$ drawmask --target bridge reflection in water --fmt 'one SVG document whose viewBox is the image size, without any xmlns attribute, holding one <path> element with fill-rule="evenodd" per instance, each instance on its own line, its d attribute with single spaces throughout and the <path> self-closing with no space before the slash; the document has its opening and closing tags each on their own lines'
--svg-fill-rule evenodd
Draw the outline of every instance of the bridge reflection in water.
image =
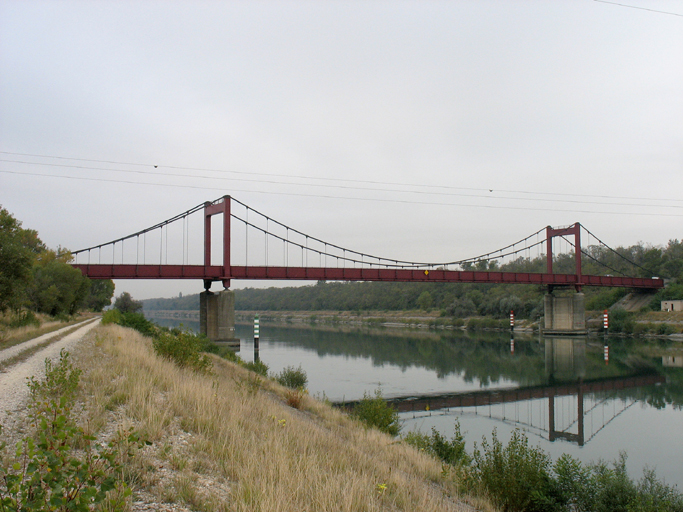
<svg viewBox="0 0 683 512">
<path fill-rule="evenodd" d="M 637 402 L 636 398 L 618 398 L 618 391 L 650 386 L 665 382 L 665 377 L 655 373 L 584 380 L 586 369 L 586 337 L 549 337 L 544 340 L 547 384 L 535 386 L 484 390 L 443 394 L 429 394 L 395 397 L 385 400 L 400 413 L 413 413 L 414 418 L 440 413 L 462 415 L 472 414 L 481 415 L 517 426 L 528 432 L 534 433 L 551 441 L 562 439 L 582 446 L 591 440 L 613 420 Z M 352 409 L 357 402 L 346 402 L 343 407 Z M 514 351 L 514 339 L 510 348 Z"/>
</svg>

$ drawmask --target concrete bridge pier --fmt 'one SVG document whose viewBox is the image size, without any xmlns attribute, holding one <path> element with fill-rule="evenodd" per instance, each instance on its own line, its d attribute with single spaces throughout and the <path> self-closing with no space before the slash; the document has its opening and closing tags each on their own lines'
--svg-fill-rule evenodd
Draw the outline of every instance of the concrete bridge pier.
<svg viewBox="0 0 683 512">
<path fill-rule="evenodd" d="M 200 332 L 205 335 L 212 341 L 219 343 L 235 344 L 239 345 L 240 340 L 235 337 L 235 317 L 234 306 L 235 302 L 234 291 L 226 289 L 214 294 L 208 290 L 200 294 Z"/>
<path fill-rule="evenodd" d="M 552 292 L 545 294 L 544 303 L 544 325 L 543 334 L 548 335 L 583 335 L 588 333 L 586 326 L 585 311 L 585 298 L 584 294 L 579 292 L 566 295 L 556 295 Z"/>
</svg>

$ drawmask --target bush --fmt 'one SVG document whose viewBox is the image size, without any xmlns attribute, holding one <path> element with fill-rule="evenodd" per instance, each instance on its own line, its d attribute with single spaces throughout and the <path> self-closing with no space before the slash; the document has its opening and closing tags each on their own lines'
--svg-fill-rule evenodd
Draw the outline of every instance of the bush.
<svg viewBox="0 0 683 512">
<path fill-rule="evenodd" d="M 300 366 L 296 368 L 292 366 L 288 366 L 279 373 L 274 376 L 276 381 L 283 386 L 293 389 L 304 389 L 308 381 L 306 372 Z"/>
<path fill-rule="evenodd" d="M 419 449 L 430 453 L 444 462 L 453 466 L 462 465 L 467 465 L 472 461 L 465 449 L 465 442 L 460 430 L 460 424 L 456 418 L 455 425 L 455 436 L 449 441 L 433 427 L 431 435 L 425 434 L 418 432 L 411 432 L 406 435 L 404 439 L 405 442 Z"/>
<path fill-rule="evenodd" d="M 261 376 L 266 377 L 268 373 L 268 366 L 260 360 L 255 361 L 243 363 L 243 366 L 247 369 Z"/>
<path fill-rule="evenodd" d="M 0 509 L 5 510 L 32 510 L 89 511 L 99 504 L 104 505 L 107 500 L 121 504 L 121 499 L 132 494 L 122 479 L 123 460 L 133 454 L 131 450 L 140 445 L 138 438 L 133 432 L 123 433 L 119 432 L 115 440 L 104 447 L 94 442 L 95 438 L 84 433 L 72 416 L 72 409 L 81 371 L 74 368 L 69 360 L 67 352 L 61 351 L 59 363 L 54 365 L 48 358 L 45 363 L 45 380 L 41 381 L 31 378 L 28 384 L 30 391 L 29 418 L 37 431 L 17 444 L 14 463 L 9 467 L 0 466 Z M 0 451 L 6 447 L 5 442 L 0 442 Z"/>
<path fill-rule="evenodd" d="M 152 337 L 157 333 L 158 329 L 153 322 L 146 319 L 143 314 L 139 313 L 123 312 L 118 309 L 111 309 L 104 313 L 101 321 L 103 325 L 114 323 L 126 327 L 133 328 L 145 336 Z"/>
<path fill-rule="evenodd" d="M 119 325 L 132 328 L 136 330 L 145 336 L 152 337 L 157 333 L 157 329 L 154 323 L 146 319 L 142 313 L 138 313 L 122 312 L 122 319 Z"/>
<path fill-rule="evenodd" d="M 609 331 L 617 333 L 631 333 L 634 331 L 635 325 L 632 314 L 620 308 L 616 308 L 609 313 Z"/>
<path fill-rule="evenodd" d="M 492 500 L 504 510 L 511 512 L 529 510 L 552 510 L 554 501 L 552 496 L 553 487 L 550 475 L 551 463 L 550 457 L 542 449 L 529 447 L 527 436 L 517 429 L 513 433 L 509 443 L 504 447 L 497 437 L 496 429 L 492 432 L 492 444 L 487 443 L 486 437 L 482 439 L 481 451 L 475 447 L 474 454 L 473 475 L 486 490 Z"/>
<path fill-rule="evenodd" d="M 202 337 L 189 332 L 181 332 L 177 334 L 170 332 L 161 332 L 153 339 L 153 346 L 156 353 L 161 356 L 169 360 L 173 361 L 181 367 L 188 367 L 196 371 L 203 372 L 209 372 L 212 367 L 212 363 L 208 356 L 201 353 L 204 342 Z"/>
<path fill-rule="evenodd" d="M 662 323 L 658 325 L 657 330 L 657 334 L 662 335 L 668 335 L 672 334 L 676 331 L 675 327 L 669 324 L 665 323 Z"/>
<path fill-rule="evenodd" d="M 41 323 L 39 319 L 38 319 L 33 311 L 25 310 L 15 314 L 6 325 L 11 328 L 16 328 L 23 327 L 31 325 L 37 327 L 39 327 Z"/>
<path fill-rule="evenodd" d="M 384 401 L 382 397 L 381 390 L 377 388 L 373 397 L 364 392 L 364 397 L 354 408 L 352 415 L 357 418 L 368 427 L 377 429 L 393 436 L 397 436 L 401 428 L 398 412 Z"/>
</svg>

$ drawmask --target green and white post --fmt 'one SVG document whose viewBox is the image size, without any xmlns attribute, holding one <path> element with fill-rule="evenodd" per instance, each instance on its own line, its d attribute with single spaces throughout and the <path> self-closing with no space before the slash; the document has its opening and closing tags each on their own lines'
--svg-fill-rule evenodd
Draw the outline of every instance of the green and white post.
<svg viewBox="0 0 683 512">
<path fill-rule="evenodd" d="M 254 360 L 257 361 L 259 360 L 259 343 L 260 333 L 259 316 L 255 314 L 254 319 Z"/>
</svg>

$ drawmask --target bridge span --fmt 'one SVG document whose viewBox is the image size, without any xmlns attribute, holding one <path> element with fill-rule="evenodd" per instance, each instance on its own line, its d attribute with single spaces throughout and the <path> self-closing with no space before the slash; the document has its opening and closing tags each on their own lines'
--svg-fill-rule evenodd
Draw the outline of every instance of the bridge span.
<svg viewBox="0 0 683 512">
<path fill-rule="evenodd" d="M 488 253 L 469 258 L 446 262 L 414 262 L 375 256 L 327 242 L 279 222 L 229 196 L 224 197 L 202 204 L 151 227 L 113 241 L 73 252 L 77 260 L 72 264 L 90 279 L 202 279 L 206 291 L 200 297 L 203 330 L 206 334 L 234 332 L 234 321 L 228 319 L 226 325 L 222 324 L 224 318 L 234 318 L 234 298 L 228 289 L 232 280 L 302 280 L 467 283 L 502 283 L 546 286 L 548 290 L 545 301 L 545 332 L 568 333 L 586 332 L 582 286 L 658 289 L 665 285 L 661 278 L 606 275 L 584 275 L 582 267 L 582 256 L 600 262 L 592 255 L 581 248 L 581 231 L 593 235 L 578 223 L 565 227 L 546 227 L 514 243 Z M 498 262 L 530 254 L 532 248 L 545 251 L 546 265 L 545 272 L 519 272 L 497 270 Z M 555 238 L 573 247 L 574 273 L 557 273 L 553 271 Z M 203 217 L 203 262 L 190 263 L 190 237 L 194 240 L 201 238 L 198 233 L 190 233 L 189 218 L 194 214 Z M 182 223 L 182 247 L 178 250 L 169 249 L 169 228 Z M 221 247 L 212 247 L 212 217 L 222 215 L 222 233 Z M 233 221 L 244 225 L 243 247 L 233 247 Z M 578 292 L 572 297 L 553 295 L 555 288 L 572 289 Z M 216 295 L 209 291 L 213 282 L 221 282 L 225 290 Z M 222 251 L 221 264 L 214 264 L 211 257 L 215 248 Z M 231 256 L 236 252 L 244 255 L 244 265 L 235 265 Z M 148 256 L 148 242 L 156 244 L 158 258 Z M 182 254 L 182 263 L 168 263 L 178 253 Z M 233 211 L 233 204 L 245 212 L 240 216 Z M 111 252 L 111 261 L 102 263 L 103 254 L 107 255 Z M 220 323 L 208 329 L 206 322 Z"/>
</svg>

